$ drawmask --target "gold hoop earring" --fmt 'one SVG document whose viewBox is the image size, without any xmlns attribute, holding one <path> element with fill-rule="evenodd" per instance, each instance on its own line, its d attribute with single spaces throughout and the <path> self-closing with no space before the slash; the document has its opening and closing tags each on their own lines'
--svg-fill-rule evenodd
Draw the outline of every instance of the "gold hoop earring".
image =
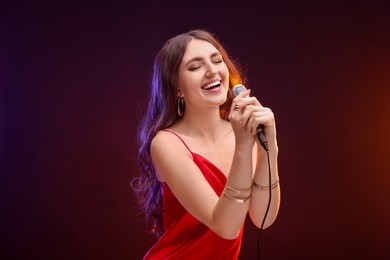
<svg viewBox="0 0 390 260">
<path fill-rule="evenodd" d="M 180 118 L 183 115 L 184 111 L 184 100 L 182 96 L 179 96 L 178 99 L 177 112 Z"/>
</svg>

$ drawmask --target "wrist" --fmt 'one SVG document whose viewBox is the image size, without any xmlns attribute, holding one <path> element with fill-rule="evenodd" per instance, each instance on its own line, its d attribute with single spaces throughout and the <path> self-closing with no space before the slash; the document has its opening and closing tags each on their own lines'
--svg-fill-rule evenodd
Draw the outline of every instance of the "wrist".
<svg viewBox="0 0 390 260">
<path fill-rule="evenodd" d="M 276 141 L 270 141 L 272 142 L 268 142 L 268 146 L 270 154 L 271 153 L 276 153 L 277 155 L 278 151 L 278 146 Z M 264 148 L 262 146 L 258 140 L 256 141 L 257 147 L 257 149 L 259 153 L 264 153 L 266 152 Z"/>
<path fill-rule="evenodd" d="M 238 137 L 235 142 L 235 149 L 239 151 L 248 151 L 248 150 L 252 151 L 252 149 L 255 143 L 253 138 L 242 138 L 238 139 Z"/>
</svg>

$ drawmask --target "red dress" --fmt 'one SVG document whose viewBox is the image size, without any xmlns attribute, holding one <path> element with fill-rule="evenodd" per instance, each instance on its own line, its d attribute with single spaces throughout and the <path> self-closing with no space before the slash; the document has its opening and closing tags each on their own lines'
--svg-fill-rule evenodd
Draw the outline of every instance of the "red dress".
<svg viewBox="0 0 390 260">
<path fill-rule="evenodd" d="M 163 216 L 164 233 L 153 247 L 145 255 L 144 260 L 177 259 L 183 260 L 200 259 L 226 260 L 237 259 L 240 251 L 244 224 L 239 235 L 235 240 L 229 240 L 223 239 L 189 213 L 183 207 L 177 200 L 169 188 L 166 183 L 162 183 L 162 194 L 164 211 Z M 227 180 L 225 175 L 212 163 L 202 156 L 192 152 L 180 137 L 172 131 L 166 130 L 176 135 L 183 143 L 191 153 L 194 162 L 199 168 L 210 185 L 218 196 L 221 195 Z"/>
</svg>

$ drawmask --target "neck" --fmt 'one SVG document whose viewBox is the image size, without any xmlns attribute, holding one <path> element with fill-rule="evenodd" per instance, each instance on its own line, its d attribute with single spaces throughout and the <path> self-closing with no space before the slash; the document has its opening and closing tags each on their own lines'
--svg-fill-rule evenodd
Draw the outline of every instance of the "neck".
<svg viewBox="0 0 390 260">
<path fill-rule="evenodd" d="M 221 137 L 221 135 L 226 129 L 226 121 L 221 118 L 220 115 L 219 107 L 204 108 L 202 109 L 198 107 L 193 109 L 189 106 L 188 106 L 182 118 L 178 123 L 178 127 L 182 133 L 190 137 L 207 139 L 211 141 L 214 141 Z"/>
</svg>

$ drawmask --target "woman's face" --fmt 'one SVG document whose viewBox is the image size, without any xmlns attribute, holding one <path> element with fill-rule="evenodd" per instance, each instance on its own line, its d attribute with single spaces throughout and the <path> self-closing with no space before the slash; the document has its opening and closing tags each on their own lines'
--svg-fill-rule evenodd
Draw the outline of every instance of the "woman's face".
<svg viewBox="0 0 390 260">
<path fill-rule="evenodd" d="M 183 96 L 187 108 L 190 106 L 198 106 L 205 107 L 218 106 L 222 104 L 226 101 L 229 84 L 229 71 L 218 50 L 209 42 L 197 39 L 193 39 L 188 43 L 181 63 L 179 69 L 178 82 L 179 96 Z"/>
</svg>

